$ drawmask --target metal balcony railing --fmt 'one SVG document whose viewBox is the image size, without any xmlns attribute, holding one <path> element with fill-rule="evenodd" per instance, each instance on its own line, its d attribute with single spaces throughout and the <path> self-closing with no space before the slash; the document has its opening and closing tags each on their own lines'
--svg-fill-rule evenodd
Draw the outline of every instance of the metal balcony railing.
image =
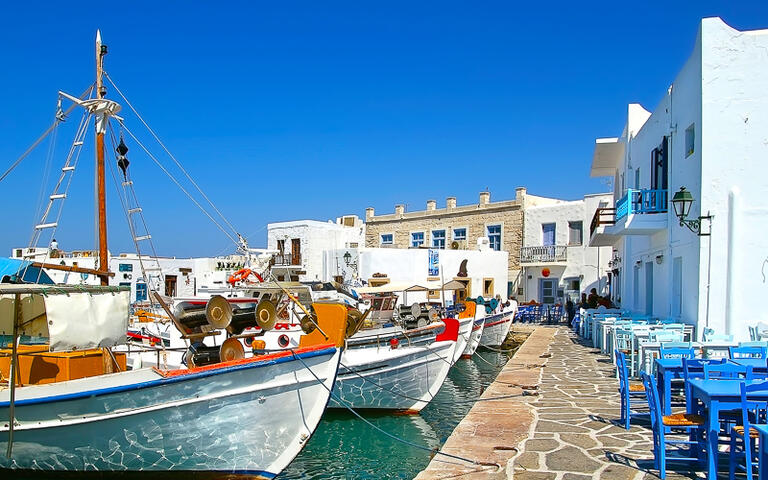
<svg viewBox="0 0 768 480">
<path fill-rule="evenodd" d="M 536 246 L 522 247 L 521 250 L 520 263 L 536 263 L 559 262 L 567 261 L 567 246 L 561 245 L 553 245 L 551 246 Z"/>
<path fill-rule="evenodd" d="M 628 189 L 627 194 L 616 203 L 616 220 L 620 219 L 630 214 L 650 214 L 663 213 L 667 212 L 668 196 L 668 191 L 665 189 L 644 189 L 642 190 Z"/>
<path fill-rule="evenodd" d="M 301 254 L 277 254 L 272 257 L 270 264 L 274 266 L 280 266 L 301 265 Z"/>
</svg>

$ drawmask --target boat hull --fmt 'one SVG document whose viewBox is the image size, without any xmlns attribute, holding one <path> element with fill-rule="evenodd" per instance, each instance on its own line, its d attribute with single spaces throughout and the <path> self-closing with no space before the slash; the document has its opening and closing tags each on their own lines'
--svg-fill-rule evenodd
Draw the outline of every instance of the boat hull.
<svg viewBox="0 0 768 480">
<path fill-rule="evenodd" d="M 16 426 L 13 433 L 13 456 L 0 458 L 0 468 L 39 471 L 210 472 L 270 479 L 282 471 L 299 452 L 316 428 L 329 399 L 329 392 L 337 373 L 340 351 L 333 346 L 303 349 L 297 353 L 320 380 L 322 384 L 289 352 L 273 355 L 266 359 L 252 359 L 196 369 L 182 374 L 146 369 L 47 385 L 18 388 L 15 406 Z M 8 418 L 8 394 L 0 391 L 0 418 Z M 4 453 L 8 443 L 8 427 L 0 425 L 0 448 Z"/>
<path fill-rule="evenodd" d="M 456 340 L 440 341 L 424 346 L 401 346 L 397 348 L 372 348 L 348 349 L 342 355 L 341 364 L 329 408 L 379 409 L 409 412 L 417 412 L 424 408 L 437 393 L 445 380 L 452 363 L 457 344 Z"/>
<path fill-rule="evenodd" d="M 471 335 L 463 352 L 462 357 L 465 358 L 470 358 L 474 354 L 478 347 L 484 330 L 485 322 L 485 316 L 480 317 L 473 320 Z M 484 316 L 484 313 L 480 314 Z"/>
<path fill-rule="evenodd" d="M 486 347 L 496 347 L 502 345 L 505 341 L 512 324 L 512 312 L 503 312 L 496 314 L 486 316 L 485 323 L 480 340 L 479 345 Z"/>
<path fill-rule="evenodd" d="M 454 353 L 453 362 L 454 363 L 460 359 L 468 346 L 473 332 L 474 324 L 474 319 L 470 317 L 469 318 L 459 319 L 459 325 L 457 341 L 457 345 Z"/>
</svg>

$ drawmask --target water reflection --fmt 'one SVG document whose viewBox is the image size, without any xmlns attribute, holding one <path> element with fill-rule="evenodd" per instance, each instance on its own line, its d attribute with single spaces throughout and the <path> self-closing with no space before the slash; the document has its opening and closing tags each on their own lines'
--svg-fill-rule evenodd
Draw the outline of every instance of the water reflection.
<svg viewBox="0 0 768 480">
<path fill-rule="evenodd" d="M 278 479 L 282 480 L 303 479 L 329 480 L 334 479 L 411 479 L 429 463 L 430 453 L 398 442 L 378 432 L 348 412 L 340 410 L 328 410 L 317 430 L 303 451 Z M 366 419 L 378 427 L 394 435 L 431 449 L 441 445 L 472 406 L 472 401 L 481 395 L 484 389 L 495 377 L 508 358 L 510 354 L 479 350 L 470 360 L 460 359 L 451 370 L 446 381 L 434 400 L 418 415 L 400 416 L 372 411 L 360 412 Z"/>
</svg>

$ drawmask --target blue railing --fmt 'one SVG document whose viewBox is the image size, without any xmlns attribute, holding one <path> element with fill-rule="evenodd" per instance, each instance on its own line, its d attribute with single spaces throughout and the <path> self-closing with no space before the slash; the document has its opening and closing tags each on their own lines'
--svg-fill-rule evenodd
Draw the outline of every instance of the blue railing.
<svg viewBox="0 0 768 480">
<path fill-rule="evenodd" d="M 647 189 L 642 190 L 628 189 L 627 194 L 616 203 L 616 220 L 620 219 L 630 214 L 651 214 L 667 212 L 668 195 L 668 191 L 664 189 L 657 189 L 653 190 Z"/>
</svg>

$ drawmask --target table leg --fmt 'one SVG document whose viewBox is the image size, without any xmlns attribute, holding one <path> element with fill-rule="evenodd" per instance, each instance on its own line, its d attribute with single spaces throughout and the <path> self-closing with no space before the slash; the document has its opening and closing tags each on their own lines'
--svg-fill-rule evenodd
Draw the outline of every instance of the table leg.
<svg viewBox="0 0 768 480">
<path fill-rule="evenodd" d="M 707 437 L 706 442 L 707 464 L 707 478 L 711 480 L 717 480 L 718 445 L 719 425 L 719 406 L 717 401 L 711 400 L 707 414 Z"/>
<path fill-rule="evenodd" d="M 663 377 L 664 386 L 663 384 L 664 392 L 664 405 L 663 407 L 664 411 L 664 415 L 671 415 L 671 375 L 664 374 Z M 659 372 L 659 377 L 662 378 L 661 372 Z"/>
</svg>

